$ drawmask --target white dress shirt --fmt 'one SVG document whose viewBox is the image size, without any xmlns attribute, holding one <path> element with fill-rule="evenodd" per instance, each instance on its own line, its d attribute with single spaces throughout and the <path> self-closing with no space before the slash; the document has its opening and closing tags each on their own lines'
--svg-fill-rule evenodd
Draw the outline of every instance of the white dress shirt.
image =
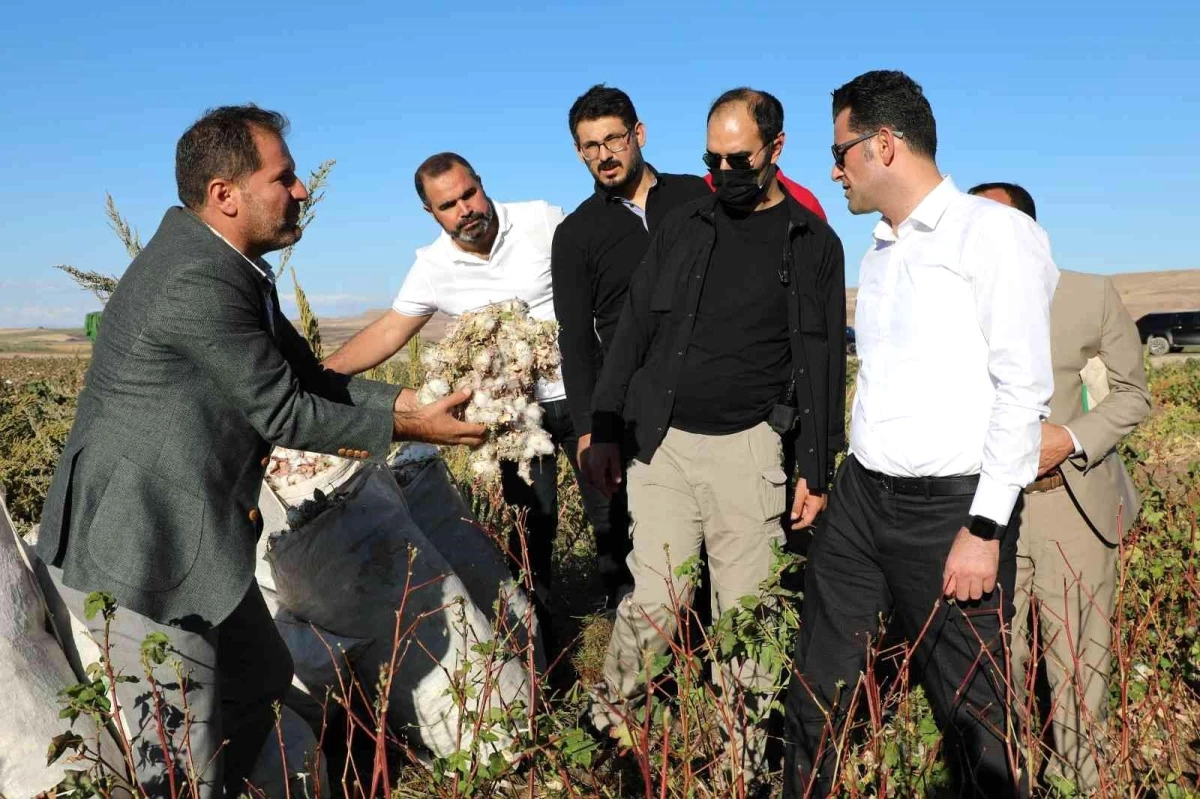
<svg viewBox="0 0 1200 799">
<path fill-rule="evenodd" d="M 485 259 L 463 250 L 443 231 L 433 243 L 416 251 L 416 258 L 393 304 L 394 311 L 407 316 L 424 316 L 440 311 L 453 317 L 492 303 L 517 298 L 528 303 L 532 318 L 555 321 L 551 275 L 551 247 L 554 231 L 564 218 L 562 209 L 542 201 L 514 203 L 493 202 L 499 228 L 489 256 Z M 539 383 L 536 394 L 540 402 L 560 400 L 566 397 L 564 384 L 560 381 Z"/>
<path fill-rule="evenodd" d="M 1041 438 L 1040 421 L 1047 416 L 1053 387 L 1049 325 L 1050 304 L 1059 277 L 1045 231 L 1026 215 L 999 203 L 960 192 L 947 176 L 894 232 L 884 220 L 874 228 L 874 243 L 862 261 L 856 311 L 856 342 L 860 363 L 851 423 L 851 451 L 865 468 L 898 477 L 981 475 L 970 512 L 1007 525 L 1021 489 L 1036 478 Z"/>
</svg>

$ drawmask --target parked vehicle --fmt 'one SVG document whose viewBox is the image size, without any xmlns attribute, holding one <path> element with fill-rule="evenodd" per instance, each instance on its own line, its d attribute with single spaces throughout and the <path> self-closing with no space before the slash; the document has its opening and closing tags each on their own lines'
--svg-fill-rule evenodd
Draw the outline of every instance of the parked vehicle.
<svg viewBox="0 0 1200 799">
<path fill-rule="evenodd" d="M 855 331 L 853 327 L 847 325 L 846 330 L 846 351 L 848 355 L 856 355 L 856 342 Z"/>
<path fill-rule="evenodd" d="M 1184 311 L 1180 312 L 1152 313 L 1140 317 L 1136 322 L 1142 341 L 1147 347 L 1150 354 L 1157 356 L 1181 350 L 1185 346 L 1200 346 L 1200 311 Z"/>
</svg>

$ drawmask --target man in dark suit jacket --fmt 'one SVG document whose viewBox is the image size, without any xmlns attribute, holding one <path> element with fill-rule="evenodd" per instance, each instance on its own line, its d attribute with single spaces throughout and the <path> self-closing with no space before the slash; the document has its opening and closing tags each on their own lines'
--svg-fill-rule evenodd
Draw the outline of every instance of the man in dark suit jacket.
<svg viewBox="0 0 1200 799">
<path fill-rule="evenodd" d="M 300 204 L 307 196 L 283 137 L 288 123 L 281 114 L 249 106 L 215 108 L 184 133 L 176 149 L 176 177 L 183 208 L 170 208 L 152 240 L 129 267 L 108 304 L 75 420 L 44 508 L 38 547 L 43 575 L 78 618 L 87 591 L 112 593 L 120 609 L 110 630 L 112 666 L 142 680 L 118 685 L 117 697 L 133 736 L 138 780 L 152 796 L 168 793 L 170 762 L 181 780 L 185 761 L 203 771 L 201 796 L 240 791 L 273 723 L 271 703 L 281 698 L 292 677 L 290 655 L 276 631 L 253 576 L 255 543 L 263 528 L 255 503 L 273 445 L 381 461 L 394 438 L 478 445 L 485 429 L 456 420 L 448 412 L 467 398 L 464 392 L 418 410 L 412 391 L 326 372 L 280 310 L 271 267 L 261 257 L 300 239 Z M 165 632 L 189 675 L 190 732 L 172 712 L 167 714 L 169 745 L 161 747 L 141 663 L 140 644 L 148 632 Z M 183 707 L 172 671 L 158 675 L 168 702 Z M 98 616 L 88 624 L 99 633 L 104 623 Z"/>
</svg>

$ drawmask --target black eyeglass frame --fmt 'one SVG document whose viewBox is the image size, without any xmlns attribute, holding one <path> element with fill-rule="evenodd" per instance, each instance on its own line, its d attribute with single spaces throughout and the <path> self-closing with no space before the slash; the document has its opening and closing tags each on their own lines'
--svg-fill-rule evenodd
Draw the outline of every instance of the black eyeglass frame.
<svg viewBox="0 0 1200 799">
<path fill-rule="evenodd" d="M 617 154 L 629 150 L 629 139 L 634 130 L 631 128 L 626 130 L 623 134 L 614 134 L 599 142 L 594 142 L 579 146 L 579 150 L 585 161 L 589 162 L 597 160 L 601 155 L 601 148 L 608 151 L 611 154 Z M 625 142 L 617 149 L 613 149 L 613 145 L 617 142 Z M 593 147 L 595 148 L 595 154 L 589 156 L 587 150 Z"/>
<path fill-rule="evenodd" d="M 881 128 L 872 132 L 860 136 L 842 144 L 835 144 L 831 145 L 831 151 L 835 165 L 840 169 L 844 169 L 845 165 L 845 157 L 847 152 L 856 145 L 879 135 L 885 130 L 891 130 L 886 128 Z M 903 139 L 904 135 L 903 131 L 890 131 L 895 138 Z"/>
</svg>

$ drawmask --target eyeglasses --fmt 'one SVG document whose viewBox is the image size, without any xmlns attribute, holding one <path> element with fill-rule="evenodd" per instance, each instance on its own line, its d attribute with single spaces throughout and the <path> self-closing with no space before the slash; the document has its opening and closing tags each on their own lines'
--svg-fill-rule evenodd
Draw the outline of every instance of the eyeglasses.
<svg viewBox="0 0 1200 799">
<path fill-rule="evenodd" d="M 880 134 L 884 129 L 880 129 L 870 133 L 865 134 L 844 143 L 831 145 L 831 150 L 835 165 L 840 169 L 845 168 L 845 156 L 848 151 L 856 145 Z M 900 131 L 891 131 L 896 138 L 903 138 L 904 134 Z"/>
<path fill-rule="evenodd" d="M 601 147 L 613 154 L 624 152 L 628 147 L 627 141 L 632 131 L 627 129 L 624 133 L 610 135 L 601 142 L 589 142 L 579 146 L 586 161 L 596 160 L 601 155 Z"/>
<path fill-rule="evenodd" d="M 730 170 L 746 170 L 753 169 L 752 162 L 759 152 L 767 148 L 772 143 L 767 143 L 752 154 L 740 153 L 725 155 L 706 151 L 701 158 L 710 171 L 720 170 L 723 161 L 727 163 Z"/>
</svg>

